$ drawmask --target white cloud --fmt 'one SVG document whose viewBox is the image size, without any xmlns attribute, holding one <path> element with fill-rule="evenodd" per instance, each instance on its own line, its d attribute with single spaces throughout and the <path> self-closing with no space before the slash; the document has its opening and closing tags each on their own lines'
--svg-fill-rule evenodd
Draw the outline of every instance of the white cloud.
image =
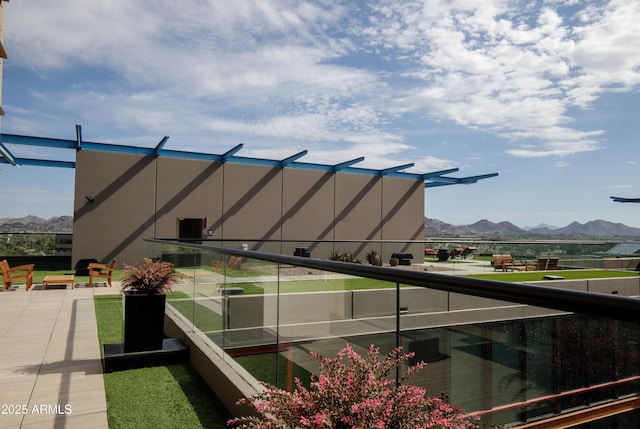
<svg viewBox="0 0 640 429">
<path fill-rule="evenodd" d="M 569 109 L 574 106 L 586 108 L 611 86 L 628 90 L 639 83 L 640 40 L 635 24 L 640 18 L 640 3 L 617 0 L 604 4 L 590 4 L 575 16 L 562 17 L 560 11 L 569 11 L 559 2 L 553 10 L 551 2 L 537 11 L 531 8 L 523 13 L 519 11 L 521 2 L 495 1 L 473 2 L 458 1 L 449 3 L 449 8 L 438 2 L 396 2 L 389 0 L 378 6 L 370 27 L 361 37 L 367 37 L 375 48 L 385 50 L 400 49 L 403 55 L 414 59 L 414 68 L 405 76 L 422 80 L 422 84 L 402 100 L 406 110 L 418 110 L 421 106 L 427 115 L 454 121 L 462 125 L 493 131 L 517 143 L 526 138 L 527 147 L 507 150 L 509 154 L 522 157 L 564 155 L 599 149 L 602 141 L 594 138 L 602 131 L 585 132 L 570 127 Z M 573 25 L 578 17 L 580 25 Z"/>
<path fill-rule="evenodd" d="M 635 27 L 640 18 L 640 3 L 621 0 L 582 3 L 553 1 L 522 2 L 505 0 L 404 1 L 382 0 L 374 3 L 278 0 L 247 0 L 243 2 L 146 0 L 114 0 L 106 2 L 32 0 L 12 3 L 7 8 L 5 37 L 13 67 L 25 67 L 37 71 L 42 78 L 65 82 L 41 95 L 51 110 L 94 124 L 97 133 L 107 135 L 106 129 L 135 130 L 135 138 L 171 133 L 181 137 L 169 141 L 194 148 L 228 145 L 231 140 L 252 136 L 259 152 L 269 145 L 309 145 L 319 159 L 333 160 L 336 149 L 341 160 L 365 155 L 372 165 L 386 167 L 412 158 L 413 147 L 405 143 L 404 119 L 416 117 L 458 124 L 481 133 L 488 132 L 509 143 L 503 152 L 516 157 L 564 156 L 601 149 L 606 137 L 601 130 L 584 130 L 574 125 L 573 108 L 588 109 L 606 91 L 630 91 L 640 83 L 640 37 Z M 417 164 L 438 169 L 453 164 L 440 158 L 421 157 Z M 34 127 L 32 117 L 18 113 L 12 123 L 19 129 Z M 99 78 L 90 77 L 98 69 Z"/>
</svg>

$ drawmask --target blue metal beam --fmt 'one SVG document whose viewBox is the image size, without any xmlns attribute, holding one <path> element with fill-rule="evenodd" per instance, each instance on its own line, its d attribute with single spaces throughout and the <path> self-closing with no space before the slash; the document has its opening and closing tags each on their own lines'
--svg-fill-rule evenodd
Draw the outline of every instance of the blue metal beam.
<svg viewBox="0 0 640 429">
<path fill-rule="evenodd" d="M 174 158 L 198 160 L 212 162 L 223 162 L 223 156 L 215 154 L 210 154 L 194 152 L 188 152 L 172 150 L 163 150 L 160 155 Z M 146 153 L 137 153 L 143 155 Z"/>
<path fill-rule="evenodd" d="M 77 125 L 75 126 L 76 128 L 76 150 L 81 150 L 82 148 L 82 134 L 81 125 Z"/>
<path fill-rule="evenodd" d="M 303 151 L 284 159 L 280 161 L 280 166 L 283 168 L 293 163 L 298 159 L 302 158 L 303 156 L 307 155 L 308 151 L 307 150 L 303 150 Z"/>
<path fill-rule="evenodd" d="M 244 144 L 238 144 L 238 145 L 226 152 L 221 155 L 222 159 L 222 162 L 226 162 L 238 152 L 243 148 Z"/>
<path fill-rule="evenodd" d="M 430 188 L 442 186 L 446 186 L 455 184 L 456 183 L 451 183 L 433 182 L 426 182 L 424 186 L 426 187 L 424 188 Z"/>
<path fill-rule="evenodd" d="M 610 197 L 614 202 L 629 203 L 640 203 L 640 198 L 632 198 L 618 197 L 612 196 Z"/>
<path fill-rule="evenodd" d="M 498 173 L 492 173 L 490 174 L 472 176 L 460 178 L 456 178 L 446 177 L 439 176 L 431 178 L 432 182 L 425 182 L 425 188 L 457 184 L 470 184 L 475 183 L 479 180 L 498 176 Z"/>
<path fill-rule="evenodd" d="M 378 170 L 378 175 L 382 176 L 386 176 L 392 174 L 392 173 L 396 173 L 402 170 L 413 167 L 416 164 L 412 163 L 394 167 L 386 168 L 387 169 Z"/>
<path fill-rule="evenodd" d="M 457 172 L 457 168 L 423 174 L 408 173 L 400 171 L 415 166 L 412 163 L 380 170 L 352 167 L 353 165 L 363 161 L 363 157 L 333 165 L 295 162 L 308 153 L 307 149 L 280 161 L 276 160 L 246 157 L 238 157 L 234 155 L 245 146 L 240 144 L 221 155 L 213 154 L 163 149 L 169 137 L 164 137 L 156 147 L 150 148 L 83 141 L 81 126 L 76 124 L 76 140 L 71 140 L 24 136 L 9 134 L 0 134 L 0 163 L 8 163 L 14 165 L 26 165 L 75 168 L 75 162 L 41 160 L 17 158 L 8 150 L 4 144 L 28 145 L 61 149 L 89 150 L 146 156 L 164 156 L 184 159 L 201 160 L 211 162 L 230 162 L 240 164 L 257 165 L 280 168 L 290 167 L 333 172 L 339 172 L 380 176 L 387 176 L 426 181 L 425 188 L 455 184 L 469 184 L 485 178 L 496 177 L 498 173 L 462 178 L 443 177 L 447 174 Z"/>
<path fill-rule="evenodd" d="M 46 167 L 69 168 L 75 168 L 75 162 L 66 161 L 44 160 L 38 159 L 20 158 L 16 158 L 15 160 L 18 166 L 31 166 Z"/>
<path fill-rule="evenodd" d="M 498 173 L 490 173 L 492 174 L 487 174 L 474 176 L 466 177 L 460 179 L 462 184 L 470 184 L 475 183 L 480 180 L 494 177 L 498 176 Z"/>
<path fill-rule="evenodd" d="M 36 137 L 25 136 L 9 134 L 0 134 L 0 142 L 10 144 L 29 145 L 33 146 L 48 147 L 66 149 L 75 149 L 77 145 L 77 141 L 59 139 Z"/>
<path fill-rule="evenodd" d="M 114 153 L 120 153 L 140 155 L 151 156 L 155 156 L 155 148 L 149 148 L 130 146 L 91 142 L 83 141 L 83 150 L 89 150 L 98 151 Z"/>
<path fill-rule="evenodd" d="M 357 163 L 364 161 L 365 157 L 360 157 L 355 159 L 337 164 L 332 166 L 332 171 L 337 172 Z"/>
<path fill-rule="evenodd" d="M 445 170 L 428 173 L 422 175 L 423 180 L 427 180 L 436 177 L 451 173 L 458 172 L 460 168 L 454 168 L 446 170 Z"/>
<path fill-rule="evenodd" d="M 155 148 L 155 152 L 156 156 L 160 156 L 160 153 L 167 142 L 169 138 L 168 136 L 164 136 L 162 139 Z"/>
<path fill-rule="evenodd" d="M 7 163 L 12 165 L 13 166 L 17 166 L 17 163 L 15 162 L 15 158 L 7 148 L 0 141 L 0 155 L 5 162 L 2 163 Z"/>
</svg>

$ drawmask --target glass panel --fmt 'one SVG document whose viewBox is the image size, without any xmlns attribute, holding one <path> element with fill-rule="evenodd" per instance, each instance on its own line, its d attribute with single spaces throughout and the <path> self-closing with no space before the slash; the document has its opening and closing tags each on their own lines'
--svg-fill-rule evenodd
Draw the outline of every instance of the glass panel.
<svg viewBox="0 0 640 429">
<path fill-rule="evenodd" d="M 564 313 L 554 310 L 438 290 L 438 276 L 432 276 L 433 288 L 402 285 L 396 283 L 230 255 L 220 252 L 154 244 L 146 249 L 149 256 L 171 261 L 181 277 L 170 298 L 171 310 L 180 313 L 193 331 L 209 340 L 213 349 L 220 349 L 224 359 L 236 359 L 253 377 L 292 390 L 294 376 L 307 383 L 310 373 L 317 372 L 317 363 L 309 354 L 310 350 L 331 358 L 348 342 L 363 355 L 372 343 L 385 355 L 398 346 L 415 355 L 408 365 L 423 361 L 428 365 L 411 382 L 425 387 L 430 396 L 445 394 L 468 412 L 479 412 L 485 425 L 507 425 L 519 422 L 528 422 L 637 394 L 640 390 L 640 333 L 634 324 Z M 257 250 L 325 259 L 349 249 L 353 258 L 367 265 L 374 249 L 386 267 L 392 258 L 399 276 L 406 269 L 429 271 L 438 261 L 413 250 L 416 243 L 378 242 L 243 242 L 223 243 L 237 249 Z M 484 251 L 497 251 L 529 256 L 547 253 L 585 254 L 585 250 L 550 244 L 475 244 L 473 260 L 482 260 Z M 439 273 L 456 275 L 469 260 L 455 255 Z M 464 248 L 470 243 L 440 243 Z M 487 270 L 493 271 L 488 257 L 484 262 Z"/>
</svg>

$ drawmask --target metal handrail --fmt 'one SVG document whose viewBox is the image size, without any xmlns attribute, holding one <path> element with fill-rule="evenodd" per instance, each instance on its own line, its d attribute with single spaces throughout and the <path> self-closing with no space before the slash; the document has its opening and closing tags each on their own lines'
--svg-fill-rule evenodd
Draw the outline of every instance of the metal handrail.
<svg viewBox="0 0 640 429">
<path fill-rule="evenodd" d="M 443 274 L 399 269 L 328 260 L 235 249 L 172 240 L 144 239 L 149 242 L 195 249 L 283 264 L 293 265 L 380 280 L 401 284 L 512 302 L 628 322 L 640 323 L 640 299 L 618 295 L 589 292 L 518 283 L 511 283 Z"/>
</svg>

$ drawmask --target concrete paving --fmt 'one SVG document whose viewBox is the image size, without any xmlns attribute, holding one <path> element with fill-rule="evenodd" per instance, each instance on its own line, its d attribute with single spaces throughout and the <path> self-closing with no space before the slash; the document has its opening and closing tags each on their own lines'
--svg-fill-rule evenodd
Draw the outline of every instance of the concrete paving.
<svg viewBox="0 0 640 429">
<path fill-rule="evenodd" d="M 119 287 L 78 287 L 71 289 L 65 286 L 42 289 L 40 285 L 35 285 L 27 292 L 22 284 L 0 294 L 0 428 L 108 428 L 100 346 L 98 341 L 96 319 L 93 300 L 94 294 L 119 294 Z"/>
<path fill-rule="evenodd" d="M 485 273 L 493 273 L 494 269 L 490 261 L 482 260 L 477 260 L 472 258 L 462 259 L 450 259 L 446 262 L 440 262 L 435 259 L 430 259 L 426 258 L 421 266 L 424 267 L 424 270 L 430 272 L 437 272 L 443 274 L 461 275 Z"/>
</svg>

